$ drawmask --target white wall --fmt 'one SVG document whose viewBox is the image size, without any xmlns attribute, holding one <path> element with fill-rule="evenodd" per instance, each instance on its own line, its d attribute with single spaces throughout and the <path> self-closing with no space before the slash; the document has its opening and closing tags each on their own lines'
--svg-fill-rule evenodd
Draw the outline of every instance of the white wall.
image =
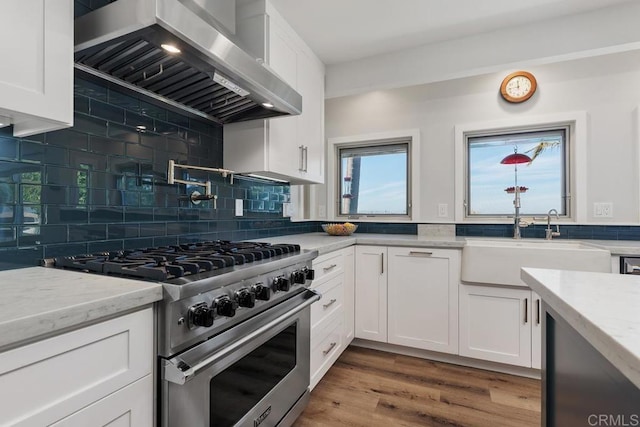
<svg viewBox="0 0 640 427">
<path fill-rule="evenodd" d="M 418 222 L 454 222 L 454 171 L 457 166 L 454 160 L 454 127 L 459 124 L 506 119 L 526 115 L 538 116 L 571 111 L 584 111 L 588 114 L 587 147 L 587 211 L 585 215 L 588 223 L 635 224 L 639 221 L 638 110 L 640 103 L 640 50 L 620 53 L 527 68 L 538 79 L 538 92 L 528 101 L 522 104 L 508 104 L 499 97 L 499 86 L 504 76 L 518 68 L 506 69 L 497 73 L 402 88 L 376 91 L 326 100 L 326 138 L 331 138 L 404 129 L 419 128 L 421 133 L 421 158 L 422 172 L 420 217 Z M 609 219 L 593 218 L 593 202 L 612 202 L 614 218 Z M 327 203 L 325 189 L 320 186 L 313 191 L 318 205 L 332 206 Z M 440 202 L 449 204 L 449 218 L 437 217 L 437 206 Z M 312 218 L 317 218 L 317 205 L 312 214 Z"/>
</svg>

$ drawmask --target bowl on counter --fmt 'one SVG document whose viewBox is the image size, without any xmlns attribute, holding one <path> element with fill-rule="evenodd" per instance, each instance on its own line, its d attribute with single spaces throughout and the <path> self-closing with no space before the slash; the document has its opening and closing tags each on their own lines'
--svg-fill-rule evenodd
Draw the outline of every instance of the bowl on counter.
<svg viewBox="0 0 640 427">
<path fill-rule="evenodd" d="M 337 236 L 348 236 L 357 230 L 358 227 L 359 226 L 351 223 L 331 223 L 327 224 L 322 224 L 322 229 L 330 235 Z"/>
</svg>

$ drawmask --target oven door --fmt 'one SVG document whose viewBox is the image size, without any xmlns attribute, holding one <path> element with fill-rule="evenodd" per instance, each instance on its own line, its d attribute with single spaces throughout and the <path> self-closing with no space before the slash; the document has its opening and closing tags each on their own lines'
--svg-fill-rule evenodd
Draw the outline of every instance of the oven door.
<svg viewBox="0 0 640 427">
<path fill-rule="evenodd" d="M 310 348 L 310 305 L 321 297 L 310 290 L 305 291 L 263 313 L 236 326 L 171 359 L 161 361 L 162 376 L 161 387 L 161 417 L 163 427 L 187 426 L 191 427 L 276 426 L 284 419 L 283 425 L 289 425 L 305 406 L 308 397 Z"/>
</svg>

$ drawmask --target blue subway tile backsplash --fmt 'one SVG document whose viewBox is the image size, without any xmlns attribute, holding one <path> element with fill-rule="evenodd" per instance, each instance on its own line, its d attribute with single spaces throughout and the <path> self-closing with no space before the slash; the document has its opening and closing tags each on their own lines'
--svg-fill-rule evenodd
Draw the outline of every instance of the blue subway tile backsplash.
<svg viewBox="0 0 640 427">
<path fill-rule="evenodd" d="M 0 128 L 0 269 L 37 265 L 40 258 L 214 239 L 242 240 L 321 230 L 318 223 L 294 223 L 282 217 L 282 203 L 289 201 L 289 186 L 237 177 L 233 185 L 219 175 L 198 171 L 178 171 L 182 180 L 212 180 L 212 192 L 218 195 L 217 210 L 209 200 L 194 206 L 185 196 L 201 188 L 196 186 L 168 185 L 166 181 L 168 160 L 202 166 L 222 167 L 222 126 L 185 116 L 139 99 L 135 94 L 121 92 L 77 76 L 75 80 L 75 120 L 73 128 L 21 139 L 12 137 L 12 128 Z M 235 199 L 244 199 L 245 212 L 243 217 L 234 216 Z"/>
<path fill-rule="evenodd" d="M 592 225 L 560 225 L 560 236 L 553 239 L 584 239 L 607 240 L 640 240 L 640 227 L 636 226 L 614 226 Z M 513 237 L 513 224 L 458 224 L 456 227 L 456 236 L 493 237 Z M 535 224 L 521 229 L 521 236 L 524 238 L 545 238 L 546 224 Z"/>
</svg>

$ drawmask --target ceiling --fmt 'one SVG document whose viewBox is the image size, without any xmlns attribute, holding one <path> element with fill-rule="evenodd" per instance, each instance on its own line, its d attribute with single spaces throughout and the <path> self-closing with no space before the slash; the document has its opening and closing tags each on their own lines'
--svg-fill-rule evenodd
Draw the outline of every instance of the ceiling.
<svg viewBox="0 0 640 427">
<path fill-rule="evenodd" d="M 562 16 L 577 14 L 622 3 L 634 2 L 638 0 L 339 0 L 271 0 L 275 7 L 321 59 L 327 65 L 345 62 L 445 40 L 453 39 Z"/>
</svg>

